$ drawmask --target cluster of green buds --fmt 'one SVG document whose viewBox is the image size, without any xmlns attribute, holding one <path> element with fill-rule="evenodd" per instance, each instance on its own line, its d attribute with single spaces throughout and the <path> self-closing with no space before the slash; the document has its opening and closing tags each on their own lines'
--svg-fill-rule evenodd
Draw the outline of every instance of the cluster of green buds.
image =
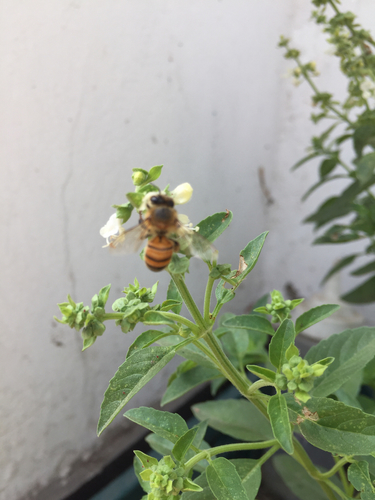
<svg viewBox="0 0 375 500">
<path fill-rule="evenodd" d="M 274 290 L 271 294 L 271 303 L 267 304 L 264 306 L 254 309 L 254 312 L 257 312 L 271 315 L 271 323 L 277 323 L 281 322 L 285 319 L 291 318 L 291 311 L 304 300 L 303 298 L 299 299 L 289 300 L 284 300 L 283 296 L 280 291 Z"/>
<path fill-rule="evenodd" d="M 122 318 L 116 320 L 116 325 L 120 325 L 123 332 L 126 333 L 133 330 L 138 322 L 142 321 L 145 313 L 152 309 L 149 305 L 154 299 L 157 290 L 158 282 L 154 284 L 151 288 L 140 287 L 138 280 L 135 277 L 134 285 L 130 284 L 124 290 L 125 296 L 118 299 L 113 303 L 112 307 L 113 311 L 122 313 Z"/>
<path fill-rule="evenodd" d="M 311 391 L 314 385 L 314 379 L 322 375 L 326 369 L 335 359 L 331 357 L 323 359 L 311 365 L 307 361 L 296 355 L 295 355 L 290 358 L 288 362 L 283 365 L 280 373 L 276 375 L 275 382 L 277 387 L 282 390 L 288 390 L 288 392 L 293 392 L 298 399 L 304 402 L 310 399 L 309 391 Z"/>
<path fill-rule="evenodd" d="M 68 302 L 57 304 L 63 317 L 59 319 L 55 316 L 55 320 L 63 324 L 67 324 L 78 331 L 82 329 L 81 333 L 83 340 L 83 350 L 84 350 L 91 346 L 95 341 L 97 337 L 102 335 L 106 329 L 103 320 L 105 313 L 105 305 L 107 301 L 111 285 L 108 285 L 100 290 L 99 294 L 95 294 L 92 300 L 91 311 L 89 306 L 83 306 L 83 302 L 75 303 L 72 298 L 68 294 Z"/>
<path fill-rule="evenodd" d="M 179 497 L 181 492 L 190 491 L 198 492 L 203 491 L 201 487 L 193 482 L 187 475 L 184 467 L 177 465 L 170 456 L 165 456 L 159 461 L 155 458 L 145 454 L 140 451 L 133 451 L 142 464 L 143 470 L 140 474 L 141 480 L 149 484 L 148 490 L 150 490 L 147 496 L 147 500 L 174 500 Z"/>
</svg>

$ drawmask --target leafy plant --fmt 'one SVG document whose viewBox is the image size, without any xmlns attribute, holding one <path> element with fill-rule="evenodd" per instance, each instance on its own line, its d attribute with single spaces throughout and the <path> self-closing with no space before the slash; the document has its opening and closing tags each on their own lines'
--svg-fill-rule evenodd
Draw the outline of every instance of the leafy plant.
<svg viewBox="0 0 375 500">
<path fill-rule="evenodd" d="M 134 468 L 145 494 L 142 499 L 255 500 L 260 485 L 262 465 L 282 449 L 285 457 L 275 456 L 275 467 L 293 491 L 303 499 L 311 498 L 310 491 L 315 491 L 320 499 L 375 498 L 372 476 L 374 471 L 375 435 L 375 417 L 370 411 L 372 400 L 358 395 L 362 379 L 371 383 L 371 372 L 364 370 L 375 357 L 375 328 L 364 327 L 343 332 L 319 343 L 302 358 L 295 344 L 296 336 L 306 328 L 333 314 L 338 306 L 330 304 L 320 306 L 303 313 L 293 323 L 290 312 L 304 299 L 286 300 L 277 290 L 262 298 L 251 313 L 237 316 L 231 313 L 219 314 L 224 305 L 235 298 L 238 288 L 256 264 L 267 235 L 266 231 L 248 243 L 240 253 L 240 268 L 232 270 L 229 264 L 218 265 L 214 257 L 207 264 L 207 282 L 204 301 L 200 310 L 186 285 L 185 274 L 189 268 L 190 256 L 176 254 L 167 269 L 171 279 L 165 301 L 153 306 L 157 284 L 150 289 L 142 288 L 137 280 L 124 290 L 124 296 L 112 304 L 113 312 L 106 312 L 110 284 L 93 297 L 91 309 L 70 299 L 59 305 L 63 317 L 60 321 L 82 332 L 84 350 L 90 347 L 105 330 L 104 321 L 114 320 L 125 334 L 130 334 L 136 324 L 141 323 L 147 328 L 132 343 L 124 361 L 110 381 L 102 403 L 98 426 L 99 436 L 125 407 L 129 400 L 177 355 L 184 359 L 170 379 L 162 404 L 176 399 L 198 385 L 210 380 L 213 394 L 226 379 L 238 390 L 238 399 L 210 401 L 193 406 L 193 411 L 199 422 L 190 429 L 182 417 L 176 414 L 145 407 L 130 409 L 123 416 L 152 432 L 147 439 L 151 447 L 163 456 L 159 459 L 135 450 Z M 212 243 L 220 236 L 232 220 L 232 213 L 222 212 L 208 217 L 199 223 L 199 233 Z M 149 183 L 157 180 L 150 170 L 140 176 L 132 176 L 137 189 L 127 197 L 139 212 L 145 197 L 160 190 Z M 327 472 L 316 467 L 296 436 L 299 432 L 313 446 L 332 453 L 336 464 Z M 234 438 L 237 442 L 212 447 L 204 440 L 208 425 Z M 127 237 L 126 230 L 113 221 L 100 231 L 110 242 Z M 237 459 L 235 453 L 244 450 L 264 450 L 260 459 Z M 187 202 L 186 189 L 181 187 L 168 195 Z M 186 306 L 192 318 L 180 315 L 182 303 Z M 123 205 L 119 205 L 117 215 L 123 220 Z M 299 471 L 297 483 L 290 470 Z"/>
<path fill-rule="evenodd" d="M 375 89 L 375 43 L 370 33 L 361 27 L 356 21 L 356 16 L 351 12 L 342 12 L 339 8 L 339 0 L 312 0 L 313 5 L 317 8 L 312 12 L 312 17 L 328 36 L 327 40 L 332 46 L 334 53 L 340 60 L 340 68 L 348 83 L 345 99 L 338 101 L 330 92 L 319 90 L 312 78 L 318 75 L 315 62 L 302 63 L 299 51 L 291 46 L 288 39 L 281 37 L 279 45 L 285 48 L 285 58 L 294 60 L 297 66 L 291 71 L 295 85 L 306 81 L 313 91 L 312 102 L 317 111 L 311 114 L 311 119 L 314 123 L 330 122 L 329 126 L 319 135 L 313 138 L 307 155 L 294 165 L 294 170 L 312 159 L 320 159 L 319 172 L 319 179 L 303 196 L 304 200 L 320 187 L 332 181 L 345 179 L 348 183 L 344 190 L 330 197 L 323 203 L 304 222 L 314 224 L 315 230 L 325 227 L 324 231 L 313 243 L 318 244 L 340 244 L 363 240 L 365 244 L 362 252 L 352 253 L 333 265 L 323 279 L 323 283 L 334 274 L 363 256 L 369 261 L 352 271 L 353 276 L 367 276 L 366 281 L 343 295 L 342 299 L 354 303 L 369 303 L 375 301 L 375 197 L 373 189 L 375 182 L 375 111 L 374 107 Z M 349 164 L 346 160 L 342 149 L 346 143 L 351 145 L 354 156 Z"/>
</svg>

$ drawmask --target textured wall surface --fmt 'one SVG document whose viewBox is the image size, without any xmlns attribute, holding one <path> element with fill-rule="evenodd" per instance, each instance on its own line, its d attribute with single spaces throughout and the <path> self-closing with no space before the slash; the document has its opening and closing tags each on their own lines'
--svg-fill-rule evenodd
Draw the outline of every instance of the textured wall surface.
<svg viewBox="0 0 375 500">
<path fill-rule="evenodd" d="M 337 70 L 324 53 L 324 39 L 309 21 L 309 1 L 207 0 L 74 0 L 46 1 L 4 0 L 0 6 L 0 111 L 1 205 L 2 237 L 0 247 L 2 266 L 1 280 L 0 419 L 0 499 L 15 500 L 38 492 L 54 479 L 68 484 L 72 465 L 78 458 L 101 460 L 94 451 L 110 442 L 111 432 L 126 432 L 126 420 L 119 416 L 110 430 L 97 440 L 96 427 L 102 395 L 139 329 L 126 336 L 111 326 L 89 351 L 82 353 L 80 335 L 53 321 L 52 316 L 59 313 L 55 303 L 64 301 L 68 292 L 78 301 L 88 302 L 101 287 L 112 282 L 111 303 L 136 275 L 142 286 L 150 286 L 159 278 L 159 298 L 164 296 L 169 281 L 166 273 L 152 275 L 136 255 L 114 259 L 105 252 L 99 230 L 113 211 L 111 204 L 125 202 L 124 193 L 130 190 L 131 168 L 165 164 L 160 185 L 190 182 L 194 188 L 193 200 L 183 210 L 193 222 L 227 208 L 234 212 L 233 224 L 217 243 L 221 261 L 237 265 L 239 250 L 265 229 L 271 232 L 257 268 L 245 282 L 232 310 L 239 313 L 262 294 L 291 281 L 303 296 L 314 293 L 325 270 L 344 249 L 311 247 L 311 227 L 299 225 L 302 218 L 315 208 L 321 194 L 302 206 L 299 195 L 317 178 L 314 165 L 291 175 L 290 166 L 302 156 L 314 129 L 309 123 L 310 93 L 304 85 L 296 89 L 283 76 L 287 67 L 276 44 L 281 33 L 291 36 L 307 59 L 316 59 L 323 74 L 321 82 L 331 88 L 343 87 Z M 157 404 L 169 375 L 167 369 L 132 400 L 131 405 Z M 196 259 L 187 280 L 201 303 L 205 284 L 196 280 L 206 267 Z M 366 20 L 375 15 L 373 0 L 344 2 Z M 274 203 L 268 206 L 259 184 L 258 167 L 264 167 L 266 182 Z"/>
</svg>

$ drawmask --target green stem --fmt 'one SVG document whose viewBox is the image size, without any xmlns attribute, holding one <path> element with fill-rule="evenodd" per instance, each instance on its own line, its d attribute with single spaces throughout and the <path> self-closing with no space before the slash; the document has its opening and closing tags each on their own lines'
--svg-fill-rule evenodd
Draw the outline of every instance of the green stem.
<svg viewBox="0 0 375 500">
<path fill-rule="evenodd" d="M 219 446 L 202 451 L 189 460 L 185 465 L 185 470 L 188 470 L 195 466 L 197 463 L 204 459 L 210 458 L 215 455 L 230 452 L 248 450 L 265 449 L 263 448 L 273 447 L 277 449 L 280 447 L 276 439 L 266 441 L 251 443 L 238 443 L 230 444 Z"/>
<path fill-rule="evenodd" d="M 312 462 L 310 458 L 302 446 L 294 436 L 293 439 L 294 449 L 293 458 L 301 464 L 310 475 L 312 477 L 317 480 L 318 483 L 327 496 L 331 500 L 337 500 L 332 490 L 328 484 L 328 480 L 324 481 L 319 479 L 316 475 L 320 473 L 316 468 Z"/>
<path fill-rule="evenodd" d="M 203 352 L 215 365 L 217 367 L 219 371 L 221 371 L 221 367 L 220 365 L 217 361 L 215 357 L 207 347 L 199 340 L 193 340 L 193 344 Z"/>
<path fill-rule="evenodd" d="M 347 495 L 337 486 L 332 481 L 328 480 L 326 480 L 326 485 L 339 495 L 339 496 L 345 500 L 347 500 Z M 332 492 L 332 498 L 336 498 Z"/>
<path fill-rule="evenodd" d="M 341 482 L 343 485 L 345 492 L 350 496 L 352 496 L 353 491 L 351 490 L 351 486 L 348 481 L 345 470 L 343 468 L 342 464 L 338 471 Z M 334 457 L 335 462 L 336 464 L 340 463 L 340 460 L 337 458 L 339 457 Z"/>
<path fill-rule="evenodd" d="M 219 364 L 222 372 L 225 376 L 239 391 L 242 395 L 246 397 L 247 389 L 248 391 L 249 384 L 241 375 L 233 365 L 223 351 L 218 340 L 212 332 L 208 330 L 203 337 L 207 343 Z"/>
<path fill-rule="evenodd" d="M 318 477 L 323 480 L 328 479 L 339 471 L 342 470 L 342 466 L 349 462 L 348 461 L 346 458 L 342 458 L 341 460 L 337 461 L 337 463 L 328 471 L 324 473 L 318 473 Z"/>
<path fill-rule="evenodd" d="M 210 310 L 211 296 L 214 283 L 215 280 L 209 276 L 208 280 L 205 293 L 204 304 L 204 319 L 206 322 L 210 322 L 211 318 L 210 317 Z"/>
<path fill-rule="evenodd" d="M 200 328 L 203 331 L 207 330 L 208 327 L 205 322 L 198 308 L 187 287 L 181 274 L 176 274 L 170 273 L 171 276 L 186 306 L 196 323 Z"/>
<path fill-rule="evenodd" d="M 169 312 L 161 311 L 162 316 L 163 316 L 176 322 L 184 325 L 191 329 L 191 330 L 194 334 L 199 335 L 200 331 L 199 327 L 194 323 L 180 315 L 173 313 Z"/>
<path fill-rule="evenodd" d="M 316 95 L 322 94 L 321 93 L 312 80 L 308 74 L 308 72 L 304 70 L 303 66 L 299 58 L 300 57 L 295 57 L 294 59 L 301 70 L 304 77 Z M 352 128 L 354 127 L 354 125 L 349 118 L 336 109 L 336 107 L 331 104 L 329 104 L 325 106 L 338 116 Z"/>
</svg>

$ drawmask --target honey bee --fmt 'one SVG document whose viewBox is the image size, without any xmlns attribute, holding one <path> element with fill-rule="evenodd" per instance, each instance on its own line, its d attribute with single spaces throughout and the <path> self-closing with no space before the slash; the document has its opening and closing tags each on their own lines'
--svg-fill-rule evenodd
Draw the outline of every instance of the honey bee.
<svg viewBox="0 0 375 500">
<path fill-rule="evenodd" d="M 174 200 L 170 197 L 160 193 L 155 193 L 147 199 L 145 216 L 140 215 L 139 225 L 110 238 L 109 248 L 114 253 L 126 253 L 137 251 L 144 240 L 148 238 L 144 253 L 144 260 L 148 268 L 155 272 L 161 271 L 167 267 L 171 261 L 174 252 L 180 251 L 188 256 L 197 256 L 206 261 L 217 258 L 218 252 L 210 242 L 192 229 L 187 227 L 180 222 L 177 212 L 174 207 Z"/>
</svg>

